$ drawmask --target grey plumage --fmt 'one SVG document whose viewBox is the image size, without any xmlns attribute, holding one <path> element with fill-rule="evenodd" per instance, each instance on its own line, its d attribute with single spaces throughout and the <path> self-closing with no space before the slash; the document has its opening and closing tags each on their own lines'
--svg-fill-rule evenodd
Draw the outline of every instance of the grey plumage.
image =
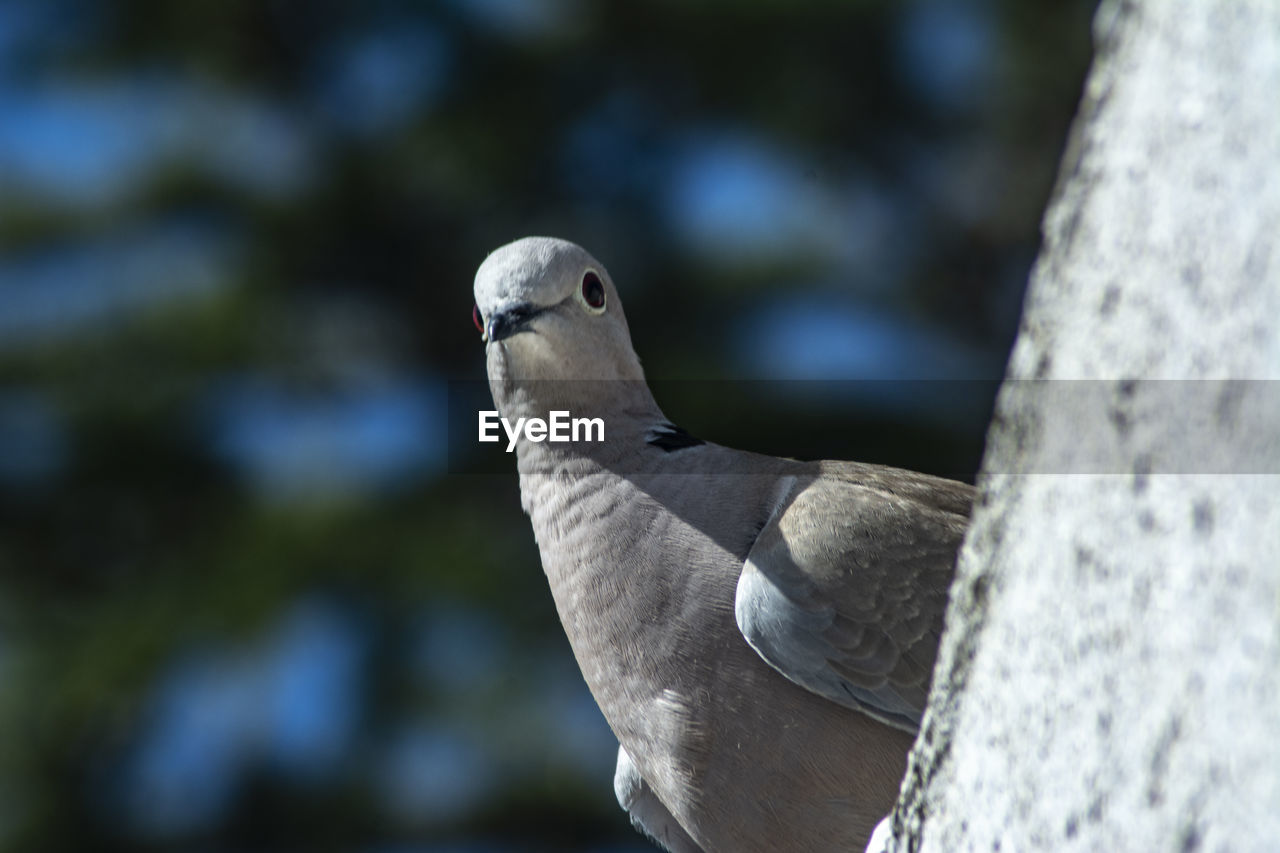
<svg viewBox="0 0 1280 853">
<path fill-rule="evenodd" d="M 644 780 L 625 748 L 619 746 L 614 782 L 615 794 L 620 805 L 631 817 L 635 827 L 669 853 L 700 853 L 700 849 L 679 824 Z"/>
<path fill-rule="evenodd" d="M 851 462 L 802 462 L 752 454 L 698 441 L 670 424 L 653 399 L 634 351 L 617 291 L 603 266 L 571 242 L 528 237 L 493 252 L 476 273 L 475 297 L 487 331 L 487 369 L 495 402 L 504 417 L 545 417 L 552 408 L 605 419 L 604 443 L 518 443 L 521 501 L 529 514 L 556 605 L 585 678 L 621 744 L 615 787 L 620 802 L 648 835 L 675 852 L 860 850 L 878 819 L 891 808 L 927 695 L 951 574 L 972 501 L 972 487 L 927 475 Z"/>
</svg>

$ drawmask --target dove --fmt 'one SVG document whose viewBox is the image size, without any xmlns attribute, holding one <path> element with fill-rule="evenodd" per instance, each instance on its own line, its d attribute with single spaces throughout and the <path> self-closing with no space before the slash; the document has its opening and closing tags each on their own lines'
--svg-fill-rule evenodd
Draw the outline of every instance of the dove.
<svg viewBox="0 0 1280 853">
<path fill-rule="evenodd" d="M 949 587 L 974 498 L 972 485 L 869 463 L 782 459 L 733 449 L 690 435 L 663 414 L 646 383 L 614 282 L 602 264 L 574 242 L 529 236 L 492 251 L 477 269 L 473 317 L 485 340 L 487 377 L 497 412 L 514 422 L 560 411 L 603 420 L 605 440 L 518 441 L 515 453 L 522 507 L 528 515 L 559 616 L 586 683 L 619 743 L 614 793 L 638 830 L 671 853 L 739 853 L 860 849 L 894 802 L 927 699 Z"/>
</svg>

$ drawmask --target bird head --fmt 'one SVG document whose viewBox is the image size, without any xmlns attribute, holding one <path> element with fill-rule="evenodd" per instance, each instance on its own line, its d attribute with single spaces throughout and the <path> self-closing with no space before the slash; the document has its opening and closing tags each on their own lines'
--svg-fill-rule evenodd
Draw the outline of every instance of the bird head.
<svg viewBox="0 0 1280 853">
<path fill-rule="evenodd" d="M 473 318 L 486 342 L 489 379 L 509 381 L 572 380 L 643 380 L 643 373 L 634 351 L 619 296 L 606 269 L 580 246 L 560 239 L 528 236 L 493 251 L 480 266 L 475 277 Z"/>
</svg>

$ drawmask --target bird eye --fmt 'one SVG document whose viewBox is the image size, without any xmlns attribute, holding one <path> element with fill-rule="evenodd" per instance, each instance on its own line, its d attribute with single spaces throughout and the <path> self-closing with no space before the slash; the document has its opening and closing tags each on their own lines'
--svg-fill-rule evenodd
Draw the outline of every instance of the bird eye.
<svg viewBox="0 0 1280 853">
<path fill-rule="evenodd" d="M 606 300 L 606 291 L 598 274 L 594 271 L 588 270 L 583 277 L 581 285 L 581 296 L 585 304 L 596 313 L 603 311 Z"/>
<path fill-rule="evenodd" d="M 473 304 L 472 318 L 475 326 L 482 333 L 484 333 L 484 326 L 483 319 L 477 304 Z"/>
</svg>

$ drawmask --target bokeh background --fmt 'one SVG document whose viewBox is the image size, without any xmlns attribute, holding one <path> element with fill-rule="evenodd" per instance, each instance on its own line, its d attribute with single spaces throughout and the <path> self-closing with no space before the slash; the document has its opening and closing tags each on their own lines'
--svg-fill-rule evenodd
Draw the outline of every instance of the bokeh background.
<svg viewBox="0 0 1280 853">
<path fill-rule="evenodd" d="M 644 851 L 612 799 L 613 740 L 584 686 L 559 628 L 513 475 L 464 473 L 445 452 L 449 383 L 483 377 L 482 347 L 470 320 L 472 272 L 488 250 L 526 233 L 556 234 L 586 244 L 615 274 L 649 376 L 676 382 L 658 396 L 672 418 L 704 438 L 785 455 L 860 458 L 972 478 L 981 454 L 989 385 L 956 394 L 960 379 L 998 379 L 1013 336 L 1040 220 L 1090 55 L 1087 0 L 723 0 L 589 3 L 585 0 L 442 0 L 434 3 L 273 0 L 0 0 L 0 851 Z"/>
</svg>

